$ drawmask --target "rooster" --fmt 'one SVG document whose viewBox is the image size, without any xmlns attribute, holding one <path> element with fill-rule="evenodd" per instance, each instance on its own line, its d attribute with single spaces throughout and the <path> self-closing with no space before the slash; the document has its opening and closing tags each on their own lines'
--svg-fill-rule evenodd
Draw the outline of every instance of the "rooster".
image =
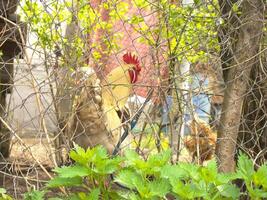
<svg viewBox="0 0 267 200">
<path fill-rule="evenodd" d="M 68 126 L 68 135 L 72 141 L 85 149 L 100 144 L 106 147 L 109 153 L 111 153 L 119 139 L 122 123 L 126 121 L 125 106 L 129 96 L 131 95 L 132 90 L 132 86 L 138 79 L 141 69 L 139 61 L 137 57 L 127 52 L 123 57 L 123 65 L 116 67 L 107 75 L 103 81 L 100 81 L 95 73 L 92 74 L 87 78 L 81 91 L 74 101 L 73 109 L 74 109 L 73 115 Z"/>
<path fill-rule="evenodd" d="M 198 150 L 199 152 L 199 164 L 203 164 L 203 162 L 212 159 L 213 154 L 214 154 L 217 136 L 216 135 L 212 130 L 210 126 L 205 122 L 198 118 L 193 119 L 189 124 L 191 135 L 186 137 L 184 141 L 184 144 L 187 149 L 192 155 L 192 159 L 194 162 L 198 155 Z"/>
</svg>

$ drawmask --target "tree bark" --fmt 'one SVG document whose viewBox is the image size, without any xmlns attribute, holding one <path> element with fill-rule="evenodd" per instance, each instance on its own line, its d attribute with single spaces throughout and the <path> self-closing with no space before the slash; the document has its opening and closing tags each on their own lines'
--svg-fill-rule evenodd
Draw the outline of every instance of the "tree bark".
<svg viewBox="0 0 267 200">
<path fill-rule="evenodd" d="M 220 172 L 233 172 L 235 169 L 235 159 L 236 145 L 242 112 L 243 103 L 248 89 L 250 76 L 252 68 L 259 57 L 259 49 L 260 41 L 263 30 L 264 6 L 263 1 L 259 0 L 244 0 L 240 6 L 241 8 L 241 13 L 239 17 L 235 16 L 235 20 L 230 20 L 226 21 L 228 27 L 236 27 L 237 19 L 240 25 L 235 29 L 235 33 L 230 41 L 231 51 L 232 55 L 227 58 L 222 57 L 222 63 L 229 63 L 227 71 L 224 75 L 226 86 L 221 118 L 218 133 L 218 143 L 216 149 L 216 153 Z M 225 4 L 221 3 L 221 9 L 223 10 Z M 220 47 L 224 48 L 226 44 L 222 43 Z M 232 3 L 228 5 L 232 8 Z M 229 28 L 228 31 L 232 31 Z"/>
</svg>

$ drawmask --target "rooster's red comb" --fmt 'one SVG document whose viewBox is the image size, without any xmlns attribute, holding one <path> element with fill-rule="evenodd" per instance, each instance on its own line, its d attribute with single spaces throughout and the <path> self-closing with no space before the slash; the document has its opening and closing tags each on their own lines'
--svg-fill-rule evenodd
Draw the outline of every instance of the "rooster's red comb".
<svg viewBox="0 0 267 200">
<path fill-rule="evenodd" d="M 138 58 L 134 55 L 131 54 L 131 53 L 127 53 L 123 55 L 123 61 L 127 64 L 131 64 L 135 65 L 135 70 L 139 72 L 141 71 L 141 67 L 140 67 Z"/>
</svg>

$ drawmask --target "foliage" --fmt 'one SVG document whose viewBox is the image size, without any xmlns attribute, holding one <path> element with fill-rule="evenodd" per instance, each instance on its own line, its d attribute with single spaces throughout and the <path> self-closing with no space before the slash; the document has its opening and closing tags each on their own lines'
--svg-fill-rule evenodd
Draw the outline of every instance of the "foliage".
<svg viewBox="0 0 267 200">
<path fill-rule="evenodd" d="M 158 1 L 158 4 L 150 4 L 145 0 L 135 0 L 135 5 L 138 10 L 150 10 L 150 12 L 157 11 L 158 24 L 156 28 L 152 29 L 146 23 L 142 13 L 135 15 L 131 18 L 130 22 L 142 36 L 139 40 L 153 46 L 158 46 L 161 41 L 168 41 L 168 47 L 165 51 L 165 57 L 172 58 L 176 58 L 180 61 L 185 58 L 190 62 L 194 63 L 208 58 L 210 53 L 214 54 L 218 53 L 219 49 L 217 38 L 217 27 L 216 23 L 218 20 L 218 3 L 216 0 L 209 3 L 205 3 L 201 1 L 195 1 L 195 4 L 181 6 L 183 5 L 164 0 Z M 158 40 L 154 38 L 160 38 Z"/>
<path fill-rule="evenodd" d="M 139 155 L 133 151 L 129 150 L 124 154 L 126 159 L 124 168 L 116 175 L 115 181 L 130 188 L 132 191 L 122 196 L 127 199 L 129 198 L 132 199 L 138 198 L 136 199 L 148 199 L 163 198 L 170 190 L 170 185 L 168 181 L 164 178 L 160 176 L 160 169 L 164 166 L 169 162 L 170 158 L 170 151 L 168 151 L 153 155 L 149 156 L 147 160 L 145 161 L 139 157 Z"/>
<path fill-rule="evenodd" d="M 40 200 L 44 199 L 45 191 L 40 191 L 35 190 L 28 192 L 25 194 L 24 195 L 24 199 L 27 200 Z"/>
<path fill-rule="evenodd" d="M 12 200 L 12 198 L 8 195 L 6 194 L 6 190 L 4 188 L 0 188 L 0 200 Z"/>
<path fill-rule="evenodd" d="M 128 12 L 128 4 L 122 1 L 104 2 L 97 9 L 92 7 L 92 5 L 85 0 L 77 1 L 68 0 L 64 1 L 56 1 L 22 0 L 22 6 L 19 12 L 22 17 L 22 19 L 30 24 L 30 32 L 35 35 L 38 39 L 34 45 L 41 48 L 46 54 L 50 55 L 54 53 L 55 47 L 59 47 L 60 49 L 66 51 L 62 53 L 64 63 L 68 62 L 64 59 L 71 57 L 75 57 L 75 60 L 81 59 L 88 49 L 95 49 L 92 52 L 93 59 L 98 60 L 101 58 L 101 54 L 109 53 L 113 50 L 119 50 L 119 40 L 124 36 L 120 33 L 112 33 L 111 31 L 116 20 L 120 19 L 124 19 L 125 14 Z M 88 42 L 88 35 L 93 35 L 99 31 L 103 31 L 103 41 L 100 43 L 92 43 Z M 71 24 L 76 24 L 79 28 L 79 30 L 75 29 L 75 32 L 71 39 L 65 38 L 65 27 Z M 104 10 L 109 10 L 109 20 L 102 19 L 101 14 Z M 108 37 L 104 37 L 104 35 L 108 35 Z M 73 53 L 70 55 L 70 50 Z M 70 68 L 73 66 L 67 66 Z"/>
<path fill-rule="evenodd" d="M 53 52 L 55 46 L 59 46 L 62 50 L 66 46 L 71 46 L 76 58 L 81 57 L 87 53 L 88 49 L 92 49 L 92 56 L 95 61 L 100 60 L 101 56 L 121 49 L 121 38 L 126 37 L 122 32 L 114 30 L 114 25 L 120 23 L 130 24 L 135 31 L 131 34 L 139 35 L 136 41 L 147 44 L 152 47 L 158 47 L 162 42 L 168 46 L 163 53 L 165 57 L 176 58 L 180 61 L 184 58 L 191 62 L 197 62 L 208 58 L 210 53 L 214 54 L 218 53 L 219 47 L 217 39 L 217 27 L 216 23 L 220 20 L 218 17 L 218 2 L 214 0 L 210 3 L 206 3 L 201 1 L 195 1 L 195 4 L 183 6 L 166 0 L 161 0 L 154 4 L 146 0 L 135 0 L 130 3 L 122 0 L 108 1 L 100 4 L 96 8 L 86 0 L 76 1 L 67 0 L 65 1 L 40 1 L 36 0 L 32 1 L 28 0 L 23 0 L 20 15 L 30 24 L 31 32 L 36 34 L 38 41 L 36 45 L 47 51 Z M 64 37 L 66 25 L 74 22 L 79 25 L 81 33 L 76 33 L 71 42 Z M 152 27 L 147 22 L 149 15 L 156 21 L 157 25 Z M 101 37 L 101 42 L 89 42 L 94 41 L 93 36 L 100 31 Z M 129 12 L 129 8 L 138 10 L 135 12 Z M 108 17 L 103 17 L 103 13 L 108 13 Z M 88 35 L 92 36 L 88 43 Z"/>
<path fill-rule="evenodd" d="M 38 199 L 44 199 L 44 194 L 51 189 L 66 187 L 67 195 L 60 194 L 52 199 L 129 199 L 133 200 L 166 199 L 166 195 L 181 199 L 238 199 L 240 195 L 245 195 L 255 199 L 261 199 L 266 198 L 267 190 L 267 165 L 263 165 L 256 171 L 254 170 L 253 163 L 248 157 L 243 154 L 239 156 L 238 164 L 236 173 L 230 174 L 218 173 L 216 162 L 214 161 L 209 162 L 206 167 L 188 163 L 179 163 L 173 166 L 170 162 L 171 152 L 169 150 L 156 154 L 151 155 L 145 160 L 140 157 L 134 150 L 127 150 L 124 157 L 109 158 L 105 149 L 99 146 L 94 148 L 85 150 L 77 146 L 75 150 L 71 151 L 70 156 L 75 162 L 72 166 L 65 166 L 55 169 L 57 176 L 50 180 L 46 187 L 43 191 L 34 191 L 30 192 L 25 195 L 25 200 Z M 237 179 L 244 180 L 247 190 L 244 194 L 240 193 L 240 189 L 231 182 Z M 114 187 L 114 182 L 128 188 L 127 190 L 120 187 Z M 114 180 L 110 180 L 111 173 L 115 176 Z"/>
<path fill-rule="evenodd" d="M 25 22 L 26 20 L 30 25 L 30 29 L 32 33 L 35 33 L 38 38 L 37 45 L 44 49 L 53 49 L 56 44 L 62 39 L 63 29 L 62 31 L 61 23 L 65 21 L 70 22 L 71 16 L 69 12 L 67 11 L 67 7 L 70 6 L 67 2 L 64 4 L 54 1 L 54 3 L 50 3 L 35 1 L 26 0 L 22 2 L 22 8 L 20 14 Z"/>
<path fill-rule="evenodd" d="M 249 196 L 253 199 L 263 199 L 267 198 L 267 175 L 267 166 L 266 164 L 259 167 L 259 168 L 256 172 L 254 169 L 253 161 L 243 154 L 242 153 L 239 157 L 238 164 L 237 174 L 240 179 L 244 180 Z"/>
<path fill-rule="evenodd" d="M 76 149 L 70 152 L 70 158 L 76 163 L 71 166 L 64 166 L 60 168 L 57 168 L 54 170 L 58 175 L 47 184 L 47 188 L 70 187 L 81 187 L 85 192 L 79 192 L 75 194 L 71 194 L 72 198 L 85 199 L 97 199 L 97 196 L 101 195 L 106 198 L 115 198 L 117 195 L 110 189 L 109 175 L 119 170 L 121 167 L 122 158 L 118 157 L 114 158 L 109 158 L 105 149 L 100 147 L 96 147 L 92 149 L 85 150 L 77 146 Z"/>
</svg>

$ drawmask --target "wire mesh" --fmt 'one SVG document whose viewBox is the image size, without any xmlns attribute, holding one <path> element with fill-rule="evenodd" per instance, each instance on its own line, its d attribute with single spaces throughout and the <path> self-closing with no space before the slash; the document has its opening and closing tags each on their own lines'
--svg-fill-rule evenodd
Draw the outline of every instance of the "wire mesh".
<svg viewBox="0 0 267 200">
<path fill-rule="evenodd" d="M 120 146 L 122 153 L 124 148 L 132 148 L 145 158 L 150 154 L 169 148 L 173 150 L 173 162 L 183 161 L 203 164 L 205 160 L 214 159 L 217 131 L 222 126 L 220 118 L 226 89 L 240 77 L 228 81 L 226 72 L 235 65 L 225 67 L 224 58 L 228 52 L 235 51 L 231 45 L 240 24 L 230 23 L 227 32 L 220 28 L 226 18 L 220 14 L 217 1 L 201 1 L 197 3 L 189 1 L 133 1 L 123 0 L 99 1 L 32 1 L 1 1 L 0 29 L 1 27 L 0 95 L 1 169 L 1 184 L 20 199 L 22 193 L 32 187 L 39 188 L 52 176 L 51 169 L 68 161 L 67 153 L 73 146 L 73 141 L 84 147 L 103 144 L 111 153 L 125 129 L 129 130 L 129 123 L 144 102 L 150 89 L 154 89 L 152 98 L 142 111 L 140 119 L 127 138 Z M 239 127 L 238 147 L 256 160 L 265 161 L 266 147 L 266 37 L 261 30 L 256 37 L 262 39 L 259 49 L 251 59 L 253 68 L 248 77 L 243 77 L 248 88 L 241 98 L 245 97 Z M 128 51 L 137 56 L 142 69 L 136 83 L 131 84 L 123 57 Z M 116 92 L 109 94 L 124 106 L 114 105 L 106 109 L 102 106 L 107 102 L 102 95 L 104 90 L 112 91 L 118 83 L 126 95 Z M 119 126 L 110 131 L 107 127 L 115 124 L 115 117 L 108 123 L 108 113 L 115 110 L 120 120 Z M 117 69 L 121 70 L 119 80 L 129 80 L 125 83 L 113 79 L 115 86 L 108 76 Z"/>
</svg>

